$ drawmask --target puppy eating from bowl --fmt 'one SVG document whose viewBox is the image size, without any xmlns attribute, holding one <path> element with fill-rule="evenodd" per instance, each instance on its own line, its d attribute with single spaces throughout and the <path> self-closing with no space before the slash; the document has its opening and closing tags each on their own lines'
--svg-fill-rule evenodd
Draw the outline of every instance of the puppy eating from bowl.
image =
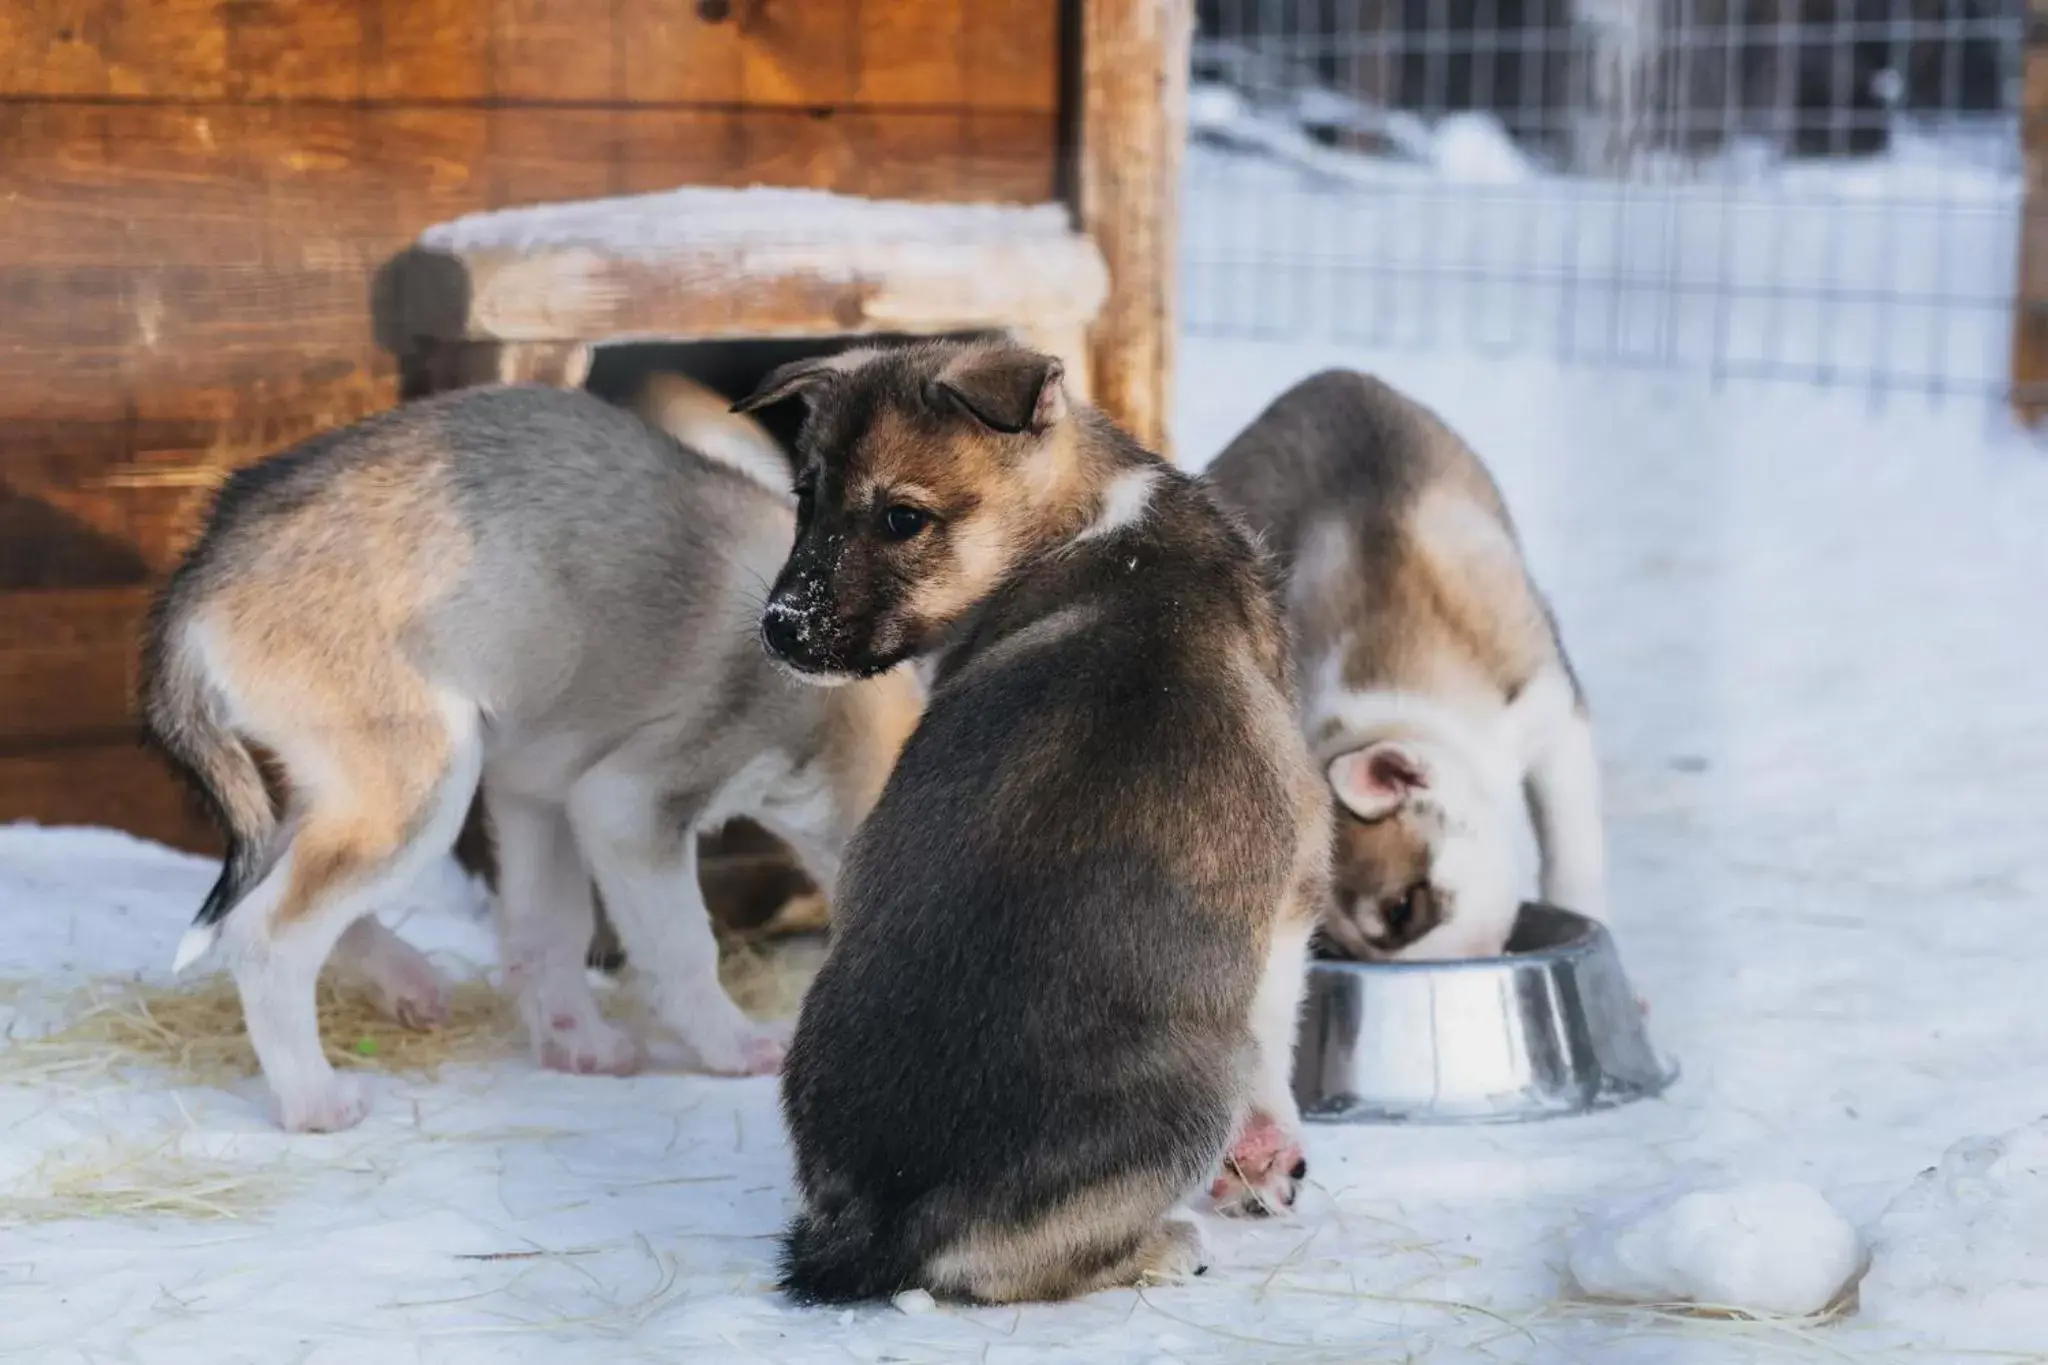
<svg viewBox="0 0 2048 1365">
<path fill-rule="evenodd" d="M 1288 1204 L 1302 1169 L 1289 1078 L 1307 941 L 1327 892 L 1328 796 L 1294 725 L 1285 634 L 1264 559 L 1209 494 L 1066 393 L 1058 360 L 1004 341 L 855 351 L 774 371 L 741 408 L 802 399 L 796 543 L 765 604 L 761 637 L 773 658 L 810 682 L 838 685 L 919 658 L 931 676 L 928 707 L 841 866 L 831 951 L 804 1004 L 782 1083 L 802 1205 L 784 1241 L 782 1286 L 801 1302 L 849 1302 L 914 1289 L 983 1303 L 1055 1298 L 1199 1272 L 1204 1251 L 1183 1206 L 1222 1168 L 1226 1211 Z"/>
<path fill-rule="evenodd" d="M 1210 466 L 1205 477 L 1220 499 L 1241 514 L 1285 565 L 1304 734 L 1324 772 L 1336 811 L 1333 900 L 1324 923 L 1329 945 L 1356 959 L 1448 959 L 1498 955 L 1512 934 L 1521 903 L 1515 844 L 1526 806 L 1540 850 L 1542 900 L 1597 918 L 1605 914 L 1605 861 L 1597 761 L 1584 699 L 1548 606 L 1525 568 L 1519 541 L 1499 490 L 1477 455 L 1433 413 L 1376 378 L 1335 369 L 1306 379 L 1278 397 Z"/>
</svg>

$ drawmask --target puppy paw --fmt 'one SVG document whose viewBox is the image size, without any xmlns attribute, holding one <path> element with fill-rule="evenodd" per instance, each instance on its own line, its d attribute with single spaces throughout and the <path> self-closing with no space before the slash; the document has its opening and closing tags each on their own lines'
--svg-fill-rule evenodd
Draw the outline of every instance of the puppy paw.
<svg viewBox="0 0 2048 1365">
<path fill-rule="evenodd" d="M 1282 1213 L 1294 1206 L 1300 1181 L 1306 1176 L 1307 1166 L 1298 1137 L 1284 1129 L 1270 1116 L 1254 1111 L 1228 1149 L 1210 1192 L 1218 1212 L 1227 1216 L 1265 1217 Z"/>
<path fill-rule="evenodd" d="M 547 1021 L 536 1037 L 536 1055 L 543 1068 L 579 1075 L 630 1076 L 638 1071 L 643 1061 L 639 1043 L 629 1034 L 598 1017 L 581 1018 L 563 1014 Z"/>
<path fill-rule="evenodd" d="M 279 1122 L 286 1131 L 298 1133 L 328 1133 L 342 1131 L 356 1126 L 367 1113 L 370 1105 L 369 1090 L 360 1077 L 337 1074 L 321 1084 L 278 1097 Z"/>
<path fill-rule="evenodd" d="M 1205 1273 L 1208 1268 L 1205 1248 L 1200 1230 L 1191 1220 L 1177 1217 L 1167 1219 L 1149 1241 L 1144 1254 L 1138 1283 L 1177 1283 Z"/>
<path fill-rule="evenodd" d="M 729 1045 L 720 1049 L 717 1060 L 706 1057 L 707 1069 L 715 1074 L 739 1076 L 779 1075 L 785 1061 L 793 1028 L 791 1024 L 777 1023 L 756 1026 L 744 1031 Z"/>
<path fill-rule="evenodd" d="M 794 1029 L 793 1020 L 757 1024 L 732 1006 L 729 1010 L 709 1010 L 669 1022 L 672 1030 L 694 1057 L 699 1068 L 709 1074 L 739 1077 L 778 1074 L 782 1068 Z"/>
<path fill-rule="evenodd" d="M 447 1022 L 450 1007 L 448 992 L 439 976 L 425 959 L 421 957 L 416 964 L 409 963 L 373 982 L 375 1001 L 381 1013 L 409 1029 L 425 1031 L 439 1027 Z"/>
</svg>

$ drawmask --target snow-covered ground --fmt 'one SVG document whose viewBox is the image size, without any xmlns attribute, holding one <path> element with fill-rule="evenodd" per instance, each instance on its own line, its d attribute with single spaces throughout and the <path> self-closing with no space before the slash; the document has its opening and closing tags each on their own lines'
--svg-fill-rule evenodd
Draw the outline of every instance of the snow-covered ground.
<svg viewBox="0 0 2048 1365">
<path fill-rule="evenodd" d="M 1658 1039 L 1686 1068 L 1666 1098 L 1588 1118 L 1489 1129 L 1312 1128 L 1310 1187 L 1294 1217 L 1258 1226 L 1210 1221 L 1212 1272 L 1191 1284 L 1020 1309 L 796 1311 L 770 1292 L 772 1238 L 791 1207 L 773 1083 L 659 1075 L 626 1081 L 542 1074 L 520 1057 L 426 1081 L 381 1081 L 366 1125 L 342 1136 L 287 1137 L 271 1129 L 254 1082 L 232 1091 L 93 1078 L 0 1085 L 0 1213 L 74 1167 L 152 1151 L 258 1179 L 243 1217 L 36 1221 L 0 1228 L 0 1352 L 39 1362 L 675 1361 L 1496 1362 L 2029 1359 L 2048 1355 L 2048 1129 L 2048 1040 L 2039 987 L 2048 951 L 2048 459 L 1983 406 L 1742 385 L 1477 358 L 1458 349 L 1190 339 L 1180 351 L 1179 453 L 1199 465 L 1283 386 L 1327 363 L 1373 368 L 1439 408 L 1495 465 L 1594 702 L 1607 778 L 1618 938 Z M 1811 1185 L 1876 1246 L 1859 1316 L 1821 1329 L 1694 1321 L 1572 1304 L 1565 1269 L 1575 1236 L 1607 1215 L 1686 1187 Z M 0 829 L 0 980 L 46 986 L 162 968 L 212 874 L 204 863 L 104 833 Z M 487 951 L 467 889 L 441 879 L 404 931 L 473 957 Z"/>
</svg>

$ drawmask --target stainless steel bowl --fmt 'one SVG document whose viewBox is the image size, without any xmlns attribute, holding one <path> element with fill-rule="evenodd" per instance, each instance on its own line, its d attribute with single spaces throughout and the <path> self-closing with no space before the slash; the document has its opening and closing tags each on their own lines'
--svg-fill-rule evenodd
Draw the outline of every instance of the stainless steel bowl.
<svg viewBox="0 0 2048 1365">
<path fill-rule="evenodd" d="M 1296 1056 L 1295 1091 L 1305 1117 L 1326 1122 L 1433 1123 L 1514 1122 L 1589 1112 L 1656 1095 L 1676 1079 L 1677 1067 L 1655 1051 L 1610 935 L 1596 922 L 1559 908 L 1525 904 L 1504 956 L 1441 962 L 1383 963 L 1319 960 L 1311 965 L 1301 1041 Z"/>
</svg>

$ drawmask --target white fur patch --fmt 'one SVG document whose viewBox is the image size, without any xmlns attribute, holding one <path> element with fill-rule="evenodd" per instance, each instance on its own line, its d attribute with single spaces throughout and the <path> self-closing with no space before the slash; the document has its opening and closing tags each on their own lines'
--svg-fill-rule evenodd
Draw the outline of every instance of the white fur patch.
<svg viewBox="0 0 2048 1365">
<path fill-rule="evenodd" d="M 1158 471 L 1151 468 L 1138 468 L 1120 475 L 1110 483 L 1104 492 L 1100 509 L 1095 519 L 1074 538 L 1076 543 L 1109 535 L 1137 523 L 1148 508 L 1158 477 Z"/>
<path fill-rule="evenodd" d="M 783 499 L 794 501 L 789 464 L 780 452 L 732 425 L 694 418 L 677 424 L 673 432 L 682 443 L 714 462 L 725 466 Z"/>
<path fill-rule="evenodd" d="M 173 976 L 181 975 L 211 952 L 219 938 L 219 928 L 217 924 L 195 925 L 188 929 L 180 940 L 175 953 L 171 969 Z"/>
<path fill-rule="evenodd" d="M 1432 554 L 1485 564 L 1489 571 L 1522 577 L 1522 556 L 1510 533 L 1493 512 L 1461 493 L 1439 488 L 1421 496 L 1411 514 L 1410 528 L 1420 543 L 1428 547 Z"/>
<path fill-rule="evenodd" d="M 1577 719 L 1577 700 L 1569 678 L 1561 668 L 1545 668 L 1524 686 L 1507 708 L 1507 716 L 1514 753 L 1525 766 L 1531 764 L 1557 741 Z"/>
</svg>

